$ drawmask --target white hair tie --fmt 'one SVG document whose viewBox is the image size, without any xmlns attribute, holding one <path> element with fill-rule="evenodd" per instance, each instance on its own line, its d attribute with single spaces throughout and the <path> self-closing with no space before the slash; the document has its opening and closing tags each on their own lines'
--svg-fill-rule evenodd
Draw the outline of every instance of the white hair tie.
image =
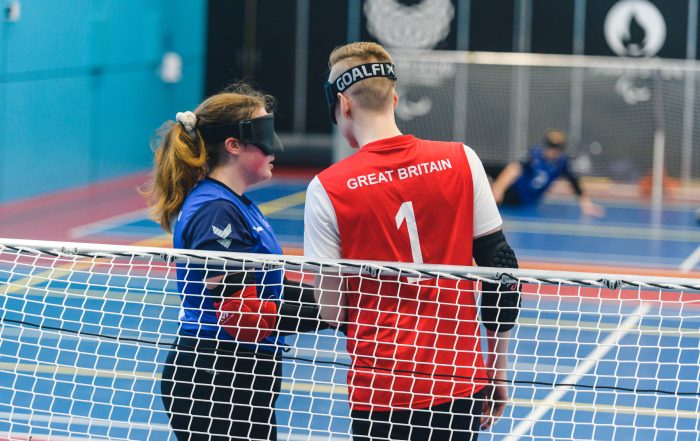
<svg viewBox="0 0 700 441">
<path fill-rule="evenodd" d="M 176 119 L 178 123 L 180 123 L 190 136 L 194 136 L 194 133 L 197 121 L 197 117 L 196 114 L 190 111 L 184 112 L 178 112 L 176 115 Z"/>
</svg>

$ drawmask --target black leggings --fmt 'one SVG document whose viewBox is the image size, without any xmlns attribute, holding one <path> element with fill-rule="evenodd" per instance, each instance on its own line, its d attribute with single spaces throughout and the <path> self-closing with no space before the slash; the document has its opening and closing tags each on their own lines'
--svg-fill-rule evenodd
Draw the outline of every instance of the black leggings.
<svg viewBox="0 0 700 441">
<path fill-rule="evenodd" d="M 222 351 L 212 348 L 203 348 L 200 343 L 195 350 L 196 340 L 182 337 L 169 354 L 162 374 L 161 389 L 162 399 L 170 420 L 170 424 L 179 441 L 277 440 L 277 433 L 274 407 L 281 388 L 281 364 L 279 356 L 260 352 L 255 353 L 237 349 L 234 343 L 228 343 L 228 350 Z"/>
<path fill-rule="evenodd" d="M 353 441 L 406 440 L 414 441 L 445 440 L 476 441 L 478 437 L 482 407 L 481 393 L 477 393 L 474 397 L 456 400 L 425 409 L 412 409 L 388 411 L 351 411 Z"/>
</svg>

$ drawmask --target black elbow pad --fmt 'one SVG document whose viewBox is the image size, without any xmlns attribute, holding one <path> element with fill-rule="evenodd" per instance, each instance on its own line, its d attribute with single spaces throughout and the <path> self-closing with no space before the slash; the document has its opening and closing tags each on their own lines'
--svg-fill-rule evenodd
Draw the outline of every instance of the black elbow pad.
<svg viewBox="0 0 700 441">
<path fill-rule="evenodd" d="M 278 320 L 277 329 L 280 335 L 290 335 L 298 333 L 319 331 L 328 328 L 328 324 L 320 319 L 320 311 L 315 299 L 312 286 L 300 283 L 296 286 L 289 281 L 285 279 L 284 299 L 280 304 L 278 311 Z"/>
<path fill-rule="evenodd" d="M 494 332 L 506 332 L 514 327 L 520 310 L 520 297 L 519 286 L 516 280 L 504 273 L 500 278 L 502 283 L 482 282 L 481 306 L 480 310 L 482 322 L 487 329 Z M 474 240 L 474 259 L 478 265 L 483 266 L 505 268 L 518 268 L 518 261 L 501 230 L 494 233 L 478 238 Z"/>
<path fill-rule="evenodd" d="M 328 328 L 328 325 L 319 318 L 319 307 L 315 304 L 304 304 L 293 302 L 282 301 L 278 310 L 278 320 L 277 329 L 280 335 L 290 335 L 298 333 L 313 332 Z"/>
</svg>

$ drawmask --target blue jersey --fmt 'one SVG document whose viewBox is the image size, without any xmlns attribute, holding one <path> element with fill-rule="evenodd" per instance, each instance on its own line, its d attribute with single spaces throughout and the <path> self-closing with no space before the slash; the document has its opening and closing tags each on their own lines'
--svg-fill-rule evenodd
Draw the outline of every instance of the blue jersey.
<svg viewBox="0 0 700 441">
<path fill-rule="evenodd" d="M 255 204 L 244 196 L 239 196 L 224 184 L 210 178 L 205 178 L 197 184 L 185 199 L 175 225 L 173 241 L 175 248 L 204 250 L 227 251 L 267 254 L 282 254 L 282 250 L 268 222 Z M 205 279 L 217 276 L 216 268 L 208 267 L 206 273 L 201 265 L 188 265 L 177 263 L 178 288 L 181 294 L 182 306 L 180 317 L 180 335 L 227 340 L 234 340 L 218 323 L 213 302 L 222 300 L 212 295 L 205 287 Z M 255 272 L 258 295 L 261 298 L 280 301 L 282 291 L 282 270 L 267 270 Z M 274 334 L 260 342 L 258 348 L 264 350 L 276 350 L 274 346 L 266 345 L 284 345 L 284 338 Z"/>
<path fill-rule="evenodd" d="M 571 177 L 568 165 L 568 157 L 562 153 L 555 161 L 550 161 L 545 157 L 542 146 L 537 145 L 530 150 L 526 159 L 521 162 L 522 172 L 518 179 L 514 182 L 513 186 L 522 204 L 535 204 L 557 178 L 563 175 Z"/>
</svg>

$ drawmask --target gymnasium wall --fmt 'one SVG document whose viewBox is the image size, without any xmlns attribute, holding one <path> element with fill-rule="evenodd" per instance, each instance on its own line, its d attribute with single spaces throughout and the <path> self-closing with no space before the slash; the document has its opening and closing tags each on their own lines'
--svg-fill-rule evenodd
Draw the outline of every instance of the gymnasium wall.
<svg viewBox="0 0 700 441">
<path fill-rule="evenodd" d="M 203 96 L 207 1 L 201 0 L 0 0 L 0 191 L 0 203 L 76 186 L 143 170 L 150 166 L 152 159 L 149 140 L 155 129 L 178 110 L 186 110 L 196 105 Z M 182 59 L 181 79 L 175 82 L 165 82 L 159 73 L 164 53 L 177 53 Z"/>
</svg>

